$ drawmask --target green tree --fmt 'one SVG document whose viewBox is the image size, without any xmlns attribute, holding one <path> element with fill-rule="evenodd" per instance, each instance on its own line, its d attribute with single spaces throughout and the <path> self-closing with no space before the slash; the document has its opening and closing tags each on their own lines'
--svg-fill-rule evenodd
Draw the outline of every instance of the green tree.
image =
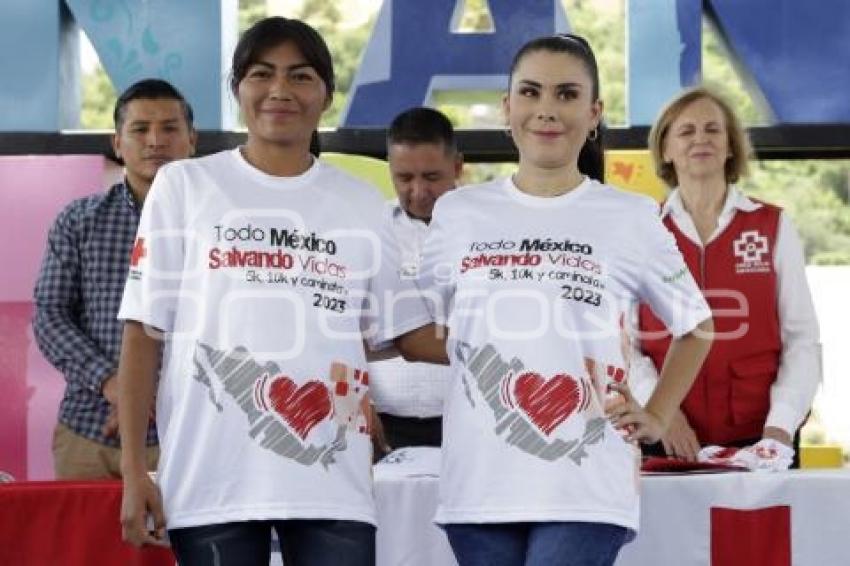
<svg viewBox="0 0 850 566">
<path fill-rule="evenodd" d="M 261 19 L 267 16 L 267 7 L 266 0 L 239 0 L 239 22 L 238 33 L 241 34 L 252 25 Z"/>
<path fill-rule="evenodd" d="M 850 207 L 839 198 L 834 189 L 825 184 L 840 177 L 832 174 L 840 169 L 844 170 L 843 183 L 847 182 L 846 176 L 848 169 L 847 163 L 835 163 L 816 161 L 759 161 L 752 164 L 750 175 L 742 181 L 741 186 L 748 194 L 783 207 L 794 221 L 802 237 L 808 262 L 815 264 L 850 264 Z"/>
<path fill-rule="evenodd" d="M 82 83 L 83 92 L 80 121 L 82 129 L 110 129 L 114 127 L 112 115 L 117 96 L 114 88 L 109 78 L 99 63 L 93 71 L 83 76 Z"/>
<path fill-rule="evenodd" d="M 487 0 L 464 0 L 463 7 L 464 11 L 462 14 L 457 30 L 462 32 L 467 31 L 483 32 L 493 30 L 494 26 L 492 16 L 489 10 L 489 4 Z"/>
<path fill-rule="evenodd" d="M 333 58 L 336 78 L 336 91 L 331 108 L 322 116 L 321 127 L 332 127 L 338 124 L 341 112 L 346 103 L 349 90 L 374 24 L 374 15 L 363 25 L 352 28 L 343 25 L 343 15 L 339 7 L 341 3 L 324 0 L 306 0 L 296 17 L 310 24 L 320 33 L 327 43 Z"/>
<path fill-rule="evenodd" d="M 585 37 L 593 48 L 599 70 L 600 95 L 605 105 L 605 121 L 608 126 L 621 126 L 626 123 L 625 104 L 626 91 L 625 46 L 625 16 L 623 3 L 607 4 L 604 9 L 593 3 L 580 0 L 562 0 L 573 32 Z"/>
</svg>

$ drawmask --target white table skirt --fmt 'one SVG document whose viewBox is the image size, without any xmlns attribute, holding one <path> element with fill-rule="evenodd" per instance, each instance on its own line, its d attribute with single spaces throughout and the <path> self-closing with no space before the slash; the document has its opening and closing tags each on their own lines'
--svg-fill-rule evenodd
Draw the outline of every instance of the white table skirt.
<svg viewBox="0 0 850 566">
<path fill-rule="evenodd" d="M 617 566 L 669 565 L 684 566 L 706 566 L 711 564 L 711 508 L 753 510 L 776 506 L 790 506 L 791 522 L 791 563 L 795 566 L 827 566 L 850 565 L 850 550 L 845 546 L 850 538 L 850 470 L 816 470 L 776 473 L 739 473 L 653 476 L 642 478 L 641 527 L 638 537 L 621 551 Z M 377 464 L 374 475 L 379 527 L 377 533 L 377 566 L 456 566 L 444 532 L 432 522 L 437 503 L 439 463 L 439 449 L 417 448 L 397 451 L 391 455 L 390 462 Z"/>
</svg>

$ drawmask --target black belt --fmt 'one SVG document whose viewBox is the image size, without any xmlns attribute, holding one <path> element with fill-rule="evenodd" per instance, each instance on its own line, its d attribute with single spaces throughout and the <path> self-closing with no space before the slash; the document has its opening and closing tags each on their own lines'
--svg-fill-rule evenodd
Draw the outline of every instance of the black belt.
<svg viewBox="0 0 850 566">
<path fill-rule="evenodd" d="M 442 435 L 442 417 L 428 417 L 424 418 L 399 416 L 386 413 L 379 413 L 387 443 L 394 449 L 409 446 L 440 446 Z"/>
</svg>

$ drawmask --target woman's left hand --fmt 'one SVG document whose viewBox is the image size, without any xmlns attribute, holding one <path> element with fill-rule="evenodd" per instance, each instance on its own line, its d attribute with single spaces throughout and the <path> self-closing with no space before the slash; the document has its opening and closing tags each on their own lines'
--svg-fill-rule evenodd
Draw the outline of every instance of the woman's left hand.
<svg viewBox="0 0 850 566">
<path fill-rule="evenodd" d="M 659 441 L 667 427 L 659 417 L 648 411 L 634 399 L 627 384 L 621 383 L 613 383 L 609 385 L 610 389 L 618 392 L 622 397 L 620 402 L 610 404 L 606 410 L 606 415 L 617 430 L 626 430 L 625 441 L 636 441 L 651 444 Z"/>
</svg>

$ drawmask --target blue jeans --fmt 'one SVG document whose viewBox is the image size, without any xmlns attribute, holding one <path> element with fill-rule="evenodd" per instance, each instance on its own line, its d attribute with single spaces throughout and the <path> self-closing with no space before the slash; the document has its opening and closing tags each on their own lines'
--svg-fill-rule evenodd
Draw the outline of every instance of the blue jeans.
<svg viewBox="0 0 850 566">
<path fill-rule="evenodd" d="M 528 523 L 449 524 L 444 527 L 453 551 L 460 566 L 612 566 L 620 549 L 626 541 L 629 530 L 613 524 L 581 522 L 538 522 Z"/>
<path fill-rule="evenodd" d="M 271 528 L 275 529 L 279 537 L 284 566 L 375 566 L 375 526 L 366 523 L 338 520 L 286 520 L 282 521 L 246 521 L 169 530 L 171 545 L 180 566 L 268 566 L 271 555 Z"/>
</svg>

